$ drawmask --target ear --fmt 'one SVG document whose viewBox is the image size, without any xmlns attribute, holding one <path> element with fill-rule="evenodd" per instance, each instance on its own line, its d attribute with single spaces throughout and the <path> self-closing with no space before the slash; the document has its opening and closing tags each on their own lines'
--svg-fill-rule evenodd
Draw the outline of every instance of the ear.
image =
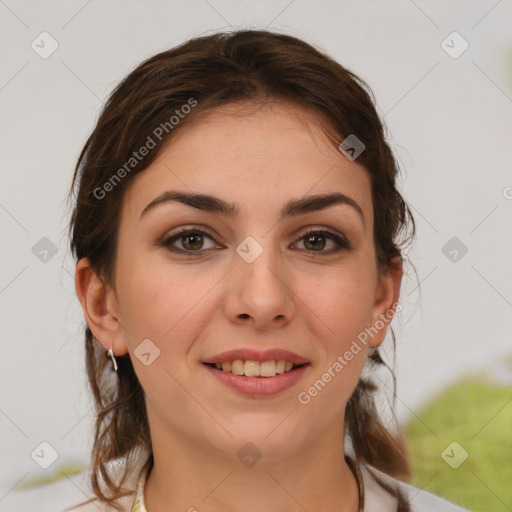
<svg viewBox="0 0 512 512">
<path fill-rule="evenodd" d="M 119 321 L 117 310 L 118 312 L 117 298 L 114 291 L 111 287 L 104 284 L 102 280 L 98 277 L 92 268 L 87 258 L 83 258 L 76 264 L 75 275 L 75 290 L 82 307 L 86 321 L 94 336 L 106 350 L 113 348 L 114 355 L 120 356 L 126 354 L 128 350 L 124 339 L 122 326 Z"/>
<path fill-rule="evenodd" d="M 396 257 L 393 261 L 396 267 L 390 267 L 385 275 L 380 276 L 376 291 L 373 308 L 370 317 L 370 324 L 369 328 L 371 335 L 369 342 L 369 347 L 377 347 L 385 340 L 389 325 L 394 316 L 396 309 L 400 310 L 398 303 L 400 292 L 401 281 L 403 273 L 402 261 L 400 257 Z"/>
</svg>

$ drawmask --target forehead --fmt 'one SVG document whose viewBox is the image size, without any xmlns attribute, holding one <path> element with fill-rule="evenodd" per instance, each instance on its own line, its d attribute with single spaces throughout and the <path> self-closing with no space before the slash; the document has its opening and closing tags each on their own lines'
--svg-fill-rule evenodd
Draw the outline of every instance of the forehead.
<svg viewBox="0 0 512 512">
<path fill-rule="evenodd" d="M 368 222 L 373 216 L 370 180 L 365 168 L 345 158 L 321 130 L 320 119 L 311 112 L 289 104 L 273 104 L 257 107 L 245 104 L 230 104 L 204 113 L 172 135 L 151 165 L 133 179 L 125 194 L 125 203 L 129 203 L 129 208 L 140 213 L 148 202 L 167 189 L 212 194 L 238 204 L 241 211 L 258 215 L 262 213 L 258 206 L 264 204 L 267 211 L 277 211 L 289 199 L 307 195 L 337 192 L 350 196 L 360 205 Z"/>
</svg>

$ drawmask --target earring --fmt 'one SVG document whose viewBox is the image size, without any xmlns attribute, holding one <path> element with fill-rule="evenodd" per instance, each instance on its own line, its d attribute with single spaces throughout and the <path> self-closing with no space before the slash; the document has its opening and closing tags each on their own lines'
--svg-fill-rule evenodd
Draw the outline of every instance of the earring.
<svg viewBox="0 0 512 512">
<path fill-rule="evenodd" d="M 114 368 L 115 371 L 119 370 L 118 369 L 117 363 L 115 357 L 113 353 L 113 347 L 110 347 L 112 348 L 108 350 L 108 354 L 111 358 L 113 362 Z"/>
</svg>

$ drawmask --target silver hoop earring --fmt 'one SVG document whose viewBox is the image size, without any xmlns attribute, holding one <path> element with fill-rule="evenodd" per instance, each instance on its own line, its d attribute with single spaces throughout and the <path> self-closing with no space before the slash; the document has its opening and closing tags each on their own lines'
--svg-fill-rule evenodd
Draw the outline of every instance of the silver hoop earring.
<svg viewBox="0 0 512 512">
<path fill-rule="evenodd" d="M 108 354 L 111 358 L 113 362 L 114 368 L 115 371 L 119 370 L 118 369 L 117 363 L 115 357 L 113 353 L 113 347 L 110 347 L 112 348 L 108 350 Z"/>
</svg>

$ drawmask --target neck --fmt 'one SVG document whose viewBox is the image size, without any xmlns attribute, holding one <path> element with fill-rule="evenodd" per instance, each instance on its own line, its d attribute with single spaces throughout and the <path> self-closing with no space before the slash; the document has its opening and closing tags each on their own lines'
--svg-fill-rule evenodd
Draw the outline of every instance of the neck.
<svg viewBox="0 0 512 512">
<path fill-rule="evenodd" d="M 250 512 L 269 510 L 284 512 L 333 509 L 343 512 L 357 512 L 359 502 L 357 483 L 351 470 L 344 459 L 343 418 L 338 418 L 327 431 L 295 453 L 270 459 L 264 455 L 253 465 L 244 465 L 235 457 L 226 455 L 209 447 L 200 445 L 194 440 L 179 434 L 152 430 L 154 465 L 146 483 L 144 493 L 147 512 L 160 512 L 166 510 L 175 510 L 207 512 L 245 511 Z"/>
</svg>

